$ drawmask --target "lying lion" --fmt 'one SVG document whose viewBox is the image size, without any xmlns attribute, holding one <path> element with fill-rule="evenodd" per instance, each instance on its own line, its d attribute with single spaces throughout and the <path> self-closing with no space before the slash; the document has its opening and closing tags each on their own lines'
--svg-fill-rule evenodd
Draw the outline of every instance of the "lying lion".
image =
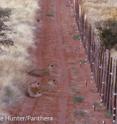
<svg viewBox="0 0 117 124">
<path fill-rule="evenodd" d="M 37 82 L 33 82 L 30 86 L 29 84 L 28 91 L 28 96 L 33 97 L 39 97 L 43 95 L 41 94 L 43 94 L 50 91 L 55 88 L 56 82 L 55 80 L 50 80 L 45 84 Z"/>
</svg>

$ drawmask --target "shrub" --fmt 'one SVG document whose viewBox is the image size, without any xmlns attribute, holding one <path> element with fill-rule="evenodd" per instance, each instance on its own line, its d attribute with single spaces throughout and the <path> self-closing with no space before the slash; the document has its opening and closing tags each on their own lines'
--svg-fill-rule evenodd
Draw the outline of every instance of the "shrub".
<svg viewBox="0 0 117 124">
<path fill-rule="evenodd" d="M 7 8 L 3 9 L 4 8 L 0 8 L 0 18 L 4 18 L 5 16 L 8 17 L 9 17 L 9 16 L 11 13 L 11 9 Z"/>
<path fill-rule="evenodd" d="M 19 0 L 10 0 L 12 1 L 6 0 L 4 0 L 0 2 L 0 70 L 0 89 L 1 87 L 0 94 L 0 108 L 5 108 L 13 105 L 17 105 L 17 102 L 21 101 L 22 98 L 25 94 L 22 92 L 28 87 L 24 87 L 29 84 L 28 83 L 32 81 L 32 77 L 28 77 L 26 73 L 29 68 L 31 61 L 32 60 L 29 60 L 30 55 L 28 51 L 29 48 L 35 45 L 35 38 L 34 33 L 36 29 L 35 21 L 36 22 L 35 16 L 39 5 L 37 1 L 35 0 L 27 0 L 23 1 Z"/>
<path fill-rule="evenodd" d="M 3 9 L 4 8 L 0 8 L 0 36 L 2 37 L 6 37 L 5 32 L 6 30 L 10 30 L 9 29 L 7 25 L 5 25 L 6 20 L 7 22 L 11 13 L 11 10 L 7 8 Z M 2 39 L 1 38 L 1 40 L 2 40 Z"/>
<path fill-rule="evenodd" d="M 80 35 L 76 34 L 78 35 L 74 35 L 73 38 L 75 40 L 80 40 Z"/>
<path fill-rule="evenodd" d="M 74 96 L 73 98 L 73 102 L 76 103 L 82 103 L 84 101 L 84 97 L 82 96 Z"/>
<path fill-rule="evenodd" d="M 107 49 L 112 49 L 117 43 L 117 21 L 115 20 L 110 20 L 106 21 L 97 23 L 97 27 L 99 36 L 101 41 L 101 45 L 105 47 Z"/>
<path fill-rule="evenodd" d="M 21 101 L 21 98 L 23 98 L 23 94 L 21 92 L 18 88 L 19 87 L 14 86 L 11 84 L 9 85 L 7 85 L 2 88 L 0 96 L 0 102 L 3 107 L 10 107 L 16 104 L 16 103 Z"/>
</svg>

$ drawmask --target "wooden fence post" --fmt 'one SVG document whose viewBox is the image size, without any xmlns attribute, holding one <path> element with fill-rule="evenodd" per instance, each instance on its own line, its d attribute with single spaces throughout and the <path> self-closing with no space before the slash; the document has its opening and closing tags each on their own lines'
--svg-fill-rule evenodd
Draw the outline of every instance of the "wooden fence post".
<svg viewBox="0 0 117 124">
<path fill-rule="evenodd" d="M 116 124 L 117 122 L 117 59 L 116 61 L 116 74 L 114 87 L 113 98 L 114 96 L 113 100 L 114 98 L 113 103 L 113 124 Z"/>
<path fill-rule="evenodd" d="M 98 90 L 101 96 L 102 100 L 106 107 L 111 113 L 112 111 L 113 117 L 113 124 L 116 124 L 117 122 L 117 58 L 115 59 L 112 58 L 110 54 L 110 51 L 105 49 L 106 48 L 102 48 L 99 41 L 96 40 L 98 40 L 97 37 L 93 31 L 91 25 L 89 25 L 88 20 L 87 22 L 86 16 L 80 4 L 80 0 L 75 0 L 75 1 L 76 19 L 80 33 L 82 41 L 83 44 L 88 57 L 88 59 L 90 63 L 91 71 L 93 72 L 95 80 L 97 87 Z"/>
</svg>

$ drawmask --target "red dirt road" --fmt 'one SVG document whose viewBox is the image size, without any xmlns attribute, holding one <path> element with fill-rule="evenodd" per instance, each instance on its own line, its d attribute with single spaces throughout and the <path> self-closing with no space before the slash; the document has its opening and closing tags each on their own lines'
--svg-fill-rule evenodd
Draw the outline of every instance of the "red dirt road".
<svg viewBox="0 0 117 124">
<path fill-rule="evenodd" d="M 49 78 L 50 79 L 56 79 L 56 86 L 55 90 L 44 93 L 43 97 L 37 98 L 26 98 L 22 106 L 18 111 L 17 115 L 24 116 L 22 115 L 43 116 L 51 116 L 55 120 L 46 122 L 42 121 L 38 122 L 16 122 L 16 124 L 102 124 L 103 119 L 106 123 L 104 124 L 111 124 L 111 120 L 105 117 L 105 110 L 95 111 L 93 109 L 93 104 L 100 101 L 99 95 L 96 91 L 96 87 L 94 81 L 90 78 L 91 76 L 90 67 L 88 63 L 80 65 L 80 61 L 86 59 L 85 51 L 82 44 L 79 40 L 72 38 L 78 34 L 77 26 L 75 20 L 75 16 L 73 10 L 73 4 L 68 0 L 43 0 L 40 2 L 41 10 L 41 15 L 38 17 L 40 20 L 39 24 L 40 26 L 37 32 L 37 48 L 35 53 L 36 61 L 37 59 L 37 64 L 39 68 L 46 68 L 47 66 L 52 64 L 55 65 L 54 70 L 55 71 L 51 73 L 51 77 L 46 77 L 41 79 L 43 83 L 47 82 Z M 85 100 L 81 103 L 74 103 L 73 98 L 76 96 L 82 96 Z M 85 79 L 87 82 L 87 87 L 86 84 Z"/>
</svg>

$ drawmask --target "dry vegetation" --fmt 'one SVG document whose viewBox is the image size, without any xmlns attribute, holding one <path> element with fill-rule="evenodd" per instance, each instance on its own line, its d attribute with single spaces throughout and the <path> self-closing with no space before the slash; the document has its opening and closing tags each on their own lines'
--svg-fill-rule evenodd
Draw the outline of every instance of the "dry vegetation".
<svg viewBox="0 0 117 124">
<path fill-rule="evenodd" d="M 95 27 L 95 23 L 99 21 L 104 21 L 110 19 L 117 19 L 117 2 L 113 0 L 109 2 L 108 1 L 110 0 L 81 0 L 82 11 L 84 11 L 86 15 L 86 17 L 90 23 L 93 23 Z"/>
<path fill-rule="evenodd" d="M 29 56 L 28 49 L 31 47 L 35 47 L 34 37 L 34 32 L 36 28 L 36 24 L 35 17 L 36 12 L 39 8 L 38 7 L 38 0 L 4 0 L 0 1 L 0 103 L 1 111 L 2 113 L 2 109 L 6 108 L 12 105 L 15 105 L 16 102 L 21 100 L 24 96 L 23 91 L 27 82 L 27 78 L 28 76 L 26 73 L 31 65 L 31 60 L 29 60 L 30 54 Z"/>
<path fill-rule="evenodd" d="M 114 21 L 112 22 L 117 23 L 117 1 L 115 0 L 81 0 L 80 3 L 80 10 L 81 14 L 83 11 L 85 14 L 85 18 L 89 23 L 90 25 L 91 23 L 92 27 L 97 35 L 98 37 L 99 31 L 98 29 L 97 31 L 97 24 L 99 24 L 98 26 L 99 28 L 100 24 L 104 22 L 107 23 L 110 21 L 111 22 Z M 112 46 L 116 45 L 117 43 L 117 42 L 115 43 L 113 43 L 113 41 L 111 46 L 109 41 L 109 45 L 107 44 L 108 42 L 106 42 L 107 49 L 108 48 L 113 48 Z M 115 39 L 115 37 L 111 37 L 111 39 Z M 112 24 L 110 22 L 110 25 L 109 26 Z M 114 34 L 110 35 L 113 36 L 113 35 Z M 104 30 L 105 32 L 105 27 Z M 117 36 L 117 31 L 116 34 Z M 107 39 L 109 39 L 108 37 Z M 103 32 L 103 29 L 102 30 Z M 102 38 L 101 39 L 102 41 Z"/>
</svg>

